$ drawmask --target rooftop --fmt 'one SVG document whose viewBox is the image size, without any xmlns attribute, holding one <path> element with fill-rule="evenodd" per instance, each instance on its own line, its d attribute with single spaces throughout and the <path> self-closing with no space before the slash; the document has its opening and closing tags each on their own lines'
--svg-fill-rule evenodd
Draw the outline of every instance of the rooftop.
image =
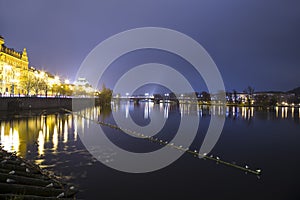
<svg viewBox="0 0 300 200">
<path fill-rule="evenodd" d="M 3 52 L 10 55 L 18 58 L 21 59 L 22 55 L 22 53 L 14 50 L 13 48 L 9 48 L 4 45 L 2 45 L 1 52 Z"/>
</svg>

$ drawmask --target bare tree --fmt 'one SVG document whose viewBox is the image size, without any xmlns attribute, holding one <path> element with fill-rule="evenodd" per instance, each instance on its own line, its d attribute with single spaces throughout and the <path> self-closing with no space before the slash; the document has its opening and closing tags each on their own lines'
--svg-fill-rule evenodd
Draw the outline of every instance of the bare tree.
<svg viewBox="0 0 300 200">
<path fill-rule="evenodd" d="M 255 90 L 253 87 L 249 86 L 243 91 L 247 94 L 247 99 L 248 105 L 251 105 L 251 100 L 253 99 L 253 95 Z"/>
</svg>

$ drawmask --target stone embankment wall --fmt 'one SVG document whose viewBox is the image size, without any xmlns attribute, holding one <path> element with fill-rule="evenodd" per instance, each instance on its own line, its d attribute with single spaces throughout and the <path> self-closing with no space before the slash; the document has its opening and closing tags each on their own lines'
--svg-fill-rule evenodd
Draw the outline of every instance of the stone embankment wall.
<svg viewBox="0 0 300 200">
<path fill-rule="evenodd" d="M 77 109 L 89 107 L 95 104 L 95 99 L 93 98 L 50 98 L 28 97 L 0 97 L 0 110 L 19 110 L 38 109 L 42 109 L 63 108 L 71 110 L 72 110 L 72 105 L 76 107 Z M 97 100 L 96 103 L 97 105 Z"/>
</svg>

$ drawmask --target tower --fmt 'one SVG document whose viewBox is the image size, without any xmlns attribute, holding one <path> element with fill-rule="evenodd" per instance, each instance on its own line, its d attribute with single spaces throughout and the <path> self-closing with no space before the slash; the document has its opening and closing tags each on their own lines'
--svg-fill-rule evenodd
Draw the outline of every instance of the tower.
<svg viewBox="0 0 300 200">
<path fill-rule="evenodd" d="M 28 62 L 28 60 L 26 48 L 23 49 L 23 50 L 21 59 L 27 62 Z"/>
</svg>

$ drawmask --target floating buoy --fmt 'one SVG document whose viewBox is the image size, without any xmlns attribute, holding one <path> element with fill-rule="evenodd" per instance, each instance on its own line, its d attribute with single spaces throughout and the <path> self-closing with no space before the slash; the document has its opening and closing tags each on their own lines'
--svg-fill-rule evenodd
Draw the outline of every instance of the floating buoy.
<svg viewBox="0 0 300 200">
<path fill-rule="evenodd" d="M 7 178 L 9 179 L 6 179 L 7 184 L 8 183 L 12 183 L 17 182 L 13 179 Z"/>
<path fill-rule="evenodd" d="M 64 195 L 64 192 L 60 193 L 56 198 L 60 198 L 64 197 L 65 193 Z"/>
<path fill-rule="evenodd" d="M 54 186 L 53 183 L 51 183 L 47 185 L 46 188 L 53 187 Z"/>
<path fill-rule="evenodd" d="M 15 174 L 15 171 L 13 170 L 11 171 L 7 174 L 11 175 Z"/>
<path fill-rule="evenodd" d="M 259 176 L 261 172 L 261 169 L 251 170 L 250 170 L 248 165 L 244 165 L 246 166 L 244 167 L 241 165 L 237 165 L 236 162 L 227 162 L 220 159 L 220 157 L 216 156 L 214 158 L 213 154 L 212 154 L 208 156 L 208 153 L 200 153 L 199 151 L 195 150 L 189 150 L 189 148 L 183 148 L 183 146 L 181 145 L 179 146 L 173 143 L 170 143 L 171 141 L 170 142 L 161 140 L 159 138 L 155 138 L 151 136 L 146 136 L 142 134 L 128 129 L 124 129 L 115 125 L 107 124 L 109 123 L 100 122 L 100 124 L 116 128 L 122 130 L 124 130 L 128 133 L 126 134 L 132 135 L 132 134 L 141 136 L 146 137 L 150 141 L 155 142 L 159 142 L 160 144 L 164 144 L 168 145 L 173 148 L 180 150 L 185 151 L 188 153 L 194 154 L 194 157 L 197 157 L 197 154 L 201 159 L 201 154 L 204 158 L 203 159 L 207 158 L 207 159 L 216 161 L 217 164 L 222 164 L 238 169 L 243 170 L 246 174 L 250 173 Z M 67 111 L 71 113 L 73 112 L 71 111 Z M 108 160 L 105 161 L 108 162 Z"/>
</svg>

